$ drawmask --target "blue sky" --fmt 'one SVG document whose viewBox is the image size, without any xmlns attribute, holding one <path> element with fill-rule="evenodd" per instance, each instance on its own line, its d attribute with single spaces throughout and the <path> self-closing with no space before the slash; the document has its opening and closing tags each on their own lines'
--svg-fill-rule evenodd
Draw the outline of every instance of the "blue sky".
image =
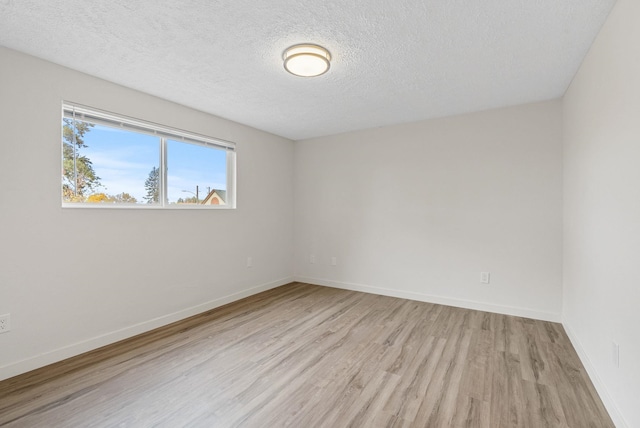
<svg viewBox="0 0 640 428">
<path fill-rule="evenodd" d="M 85 134 L 84 141 L 88 147 L 80 150 L 80 154 L 87 156 L 92 162 L 97 175 L 101 178 L 102 187 L 98 191 L 113 195 L 125 192 L 135 197 L 139 203 L 145 203 L 144 197 L 146 193 L 144 183 L 153 167 L 159 167 L 160 139 L 156 137 L 103 126 L 96 125 Z M 226 189 L 226 151 L 169 140 L 167 146 L 168 177 L 167 178 L 169 203 L 181 198 L 193 197 L 198 185 L 200 200 L 206 196 L 208 188 Z"/>
</svg>

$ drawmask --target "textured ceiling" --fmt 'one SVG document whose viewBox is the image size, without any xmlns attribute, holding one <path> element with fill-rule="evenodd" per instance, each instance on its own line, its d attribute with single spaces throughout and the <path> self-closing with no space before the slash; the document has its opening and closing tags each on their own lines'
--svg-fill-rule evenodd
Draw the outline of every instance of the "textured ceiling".
<svg viewBox="0 0 640 428">
<path fill-rule="evenodd" d="M 556 98 L 563 94 L 616 0 L 230 0 L 226 1 L 206 0 L 0 0 L 0 44 L 92 75 L 295 140 L 355 130 Z M 329 49 L 333 58 L 331 70 L 321 77 L 304 79 L 285 73 L 280 56 L 286 46 L 303 42 L 319 43 Z"/>
</svg>

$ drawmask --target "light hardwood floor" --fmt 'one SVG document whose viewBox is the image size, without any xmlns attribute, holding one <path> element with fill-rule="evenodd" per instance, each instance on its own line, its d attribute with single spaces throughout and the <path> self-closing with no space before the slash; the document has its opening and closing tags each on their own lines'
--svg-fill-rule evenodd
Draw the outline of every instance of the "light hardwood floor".
<svg viewBox="0 0 640 428">
<path fill-rule="evenodd" d="M 0 383 L 0 425 L 11 427 L 243 427 L 518 427 L 614 427 L 560 324 L 309 285 L 293 283 L 190 318 L 179 323 L 7 380 Z"/>
</svg>

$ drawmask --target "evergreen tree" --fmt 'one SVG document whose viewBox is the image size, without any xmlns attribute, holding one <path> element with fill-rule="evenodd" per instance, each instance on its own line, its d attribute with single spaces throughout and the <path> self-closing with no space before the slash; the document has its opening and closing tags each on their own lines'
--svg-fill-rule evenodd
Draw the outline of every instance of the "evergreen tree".
<svg viewBox="0 0 640 428">
<path fill-rule="evenodd" d="M 159 203 L 159 168 L 153 167 L 149 174 L 148 178 L 145 182 L 145 188 L 147 192 L 144 198 L 148 204 L 155 203 Z"/>
</svg>

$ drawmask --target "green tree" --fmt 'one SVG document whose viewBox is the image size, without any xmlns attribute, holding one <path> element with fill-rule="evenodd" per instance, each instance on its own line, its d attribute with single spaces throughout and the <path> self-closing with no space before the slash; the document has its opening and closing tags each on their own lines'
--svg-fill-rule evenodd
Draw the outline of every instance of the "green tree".
<svg viewBox="0 0 640 428">
<path fill-rule="evenodd" d="M 89 158 L 81 154 L 81 149 L 89 147 L 84 142 L 85 136 L 91 129 L 94 125 L 90 123 L 80 121 L 76 121 L 66 118 L 63 121 L 63 175 L 62 179 L 63 183 L 63 199 L 67 202 L 80 201 L 84 200 L 89 194 L 94 192 L 100 185 L 100 177 L 98 177 Z"/>
<path fill-rule="evenodd" d="M 148 204 L 155 203 L 159 203 L 159 168 L 153 167 L 149 174 L 149 175 L 145 182 L 145 188 L 147 192 L 144 198 Z"/>
</svg>

